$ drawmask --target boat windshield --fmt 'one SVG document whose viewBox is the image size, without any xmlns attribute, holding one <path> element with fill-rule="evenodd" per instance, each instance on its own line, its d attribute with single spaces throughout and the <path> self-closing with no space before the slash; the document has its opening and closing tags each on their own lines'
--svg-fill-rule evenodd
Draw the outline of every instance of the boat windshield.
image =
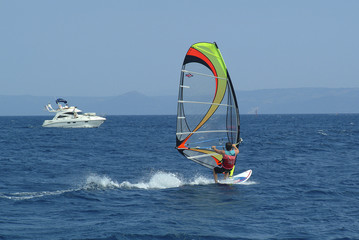
<svg viewBox="0 0 359 240">
<path fill-rule="evenodd" d="M 74 117 L 74 116 L 76 117 L 82 115 L 82 113 L 80 112 L 75 113 L 73 112 L 65 112 L 67 113 L 63 113 L 56 118 L 63 118 Z"/>
</svg>

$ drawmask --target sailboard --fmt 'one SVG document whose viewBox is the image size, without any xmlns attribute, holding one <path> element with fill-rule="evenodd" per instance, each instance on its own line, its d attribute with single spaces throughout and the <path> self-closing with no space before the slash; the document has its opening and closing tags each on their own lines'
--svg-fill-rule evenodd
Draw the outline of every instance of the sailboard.
<svg viewBox="0 0 359 240">
<path fill-rule="evenodd" d="M 240 144 L 240 119 L 238 105 L 235 92 L 225 63 L 216 43 L 199 42 L 190 47 L 185 56 L 181 70 L 179 90 L 177 112 L 176 149 L 188 159 L 211 169 L 221 164 L 222 156 L 211 149 L 212 145 L 221 150 L 227 141 L 236 144 Z M 234 167 L 229 175 L 232 176 L 234 171 Z"/>
<path fill-rule="evenodd" d="M 228 185 L 235 184 L 242 184 L 246 182 L 250 177 L 252 173 L 252 170 L 248 170 L 246 171 L 236 175 L 231 178 L 217 182 L 220 184 L 230 184 Z"/>
</svg>

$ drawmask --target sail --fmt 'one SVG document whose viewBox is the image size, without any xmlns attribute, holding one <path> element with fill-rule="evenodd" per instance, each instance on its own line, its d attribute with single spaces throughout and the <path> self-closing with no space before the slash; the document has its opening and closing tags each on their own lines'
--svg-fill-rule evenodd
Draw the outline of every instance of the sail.
<svg viewBox="0 0 359 240">
<path fill-rule="evenodd" d="M 218 165 L 222 159 L 222 155 L 215 153 L 211 148 L 213 145 L 222 150 L 226 142 L 238 143 L 240 138 L 240 126 L 238 105 L 232 83 L 227 69 L 221 54 L 216 43 L 210 43 L 202 42 L 194 44 L 190 47 L 185 57 L 181 71 L 178 100 L 177 115 L 176 147 L 185 157 L 206 167 L 213 168 Z"/>
</svg>

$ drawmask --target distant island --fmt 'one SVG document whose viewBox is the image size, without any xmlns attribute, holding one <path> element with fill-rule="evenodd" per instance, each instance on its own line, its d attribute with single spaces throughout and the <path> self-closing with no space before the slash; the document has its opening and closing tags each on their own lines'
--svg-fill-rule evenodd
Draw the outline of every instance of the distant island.
<svg viewBox="0 0 359 240">
<path fill-rule="evenodd" d="M 315 114 L 338 113 L 359 113 L 359 88 L 293 88 L 289 89 L 271 89 L 247 91 L 236 91 L 238 101 L 241 114 Z M 71 105 L 74 105 L 87 112 L 95 112 L 101 115 L 175 115 L 177 110 L 177 96 L 147 96 L 141 93 L 133 91 L 122 95 L 105 97 L 57 96 L 67 99 Z M 18 96 L 12 96 L 0 95 L 0 116 L 21 116 L 50 115 L 43 107 L 48 103 L 54 104 L 55 100 L 53 97 L 24 95 Z"/>
</svg>

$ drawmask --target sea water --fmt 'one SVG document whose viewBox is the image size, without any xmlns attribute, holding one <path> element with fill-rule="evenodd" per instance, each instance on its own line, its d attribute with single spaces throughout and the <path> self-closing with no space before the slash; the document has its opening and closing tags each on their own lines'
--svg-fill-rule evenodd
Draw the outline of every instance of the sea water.
<svg viewBox="0 0 359 240">
<path fill-rule="evenodd" d="M 175 148 L 176 116 L 107 116 L 107 121 L 98 129 L 70 129 L 42 128 L 41 123 L 49 117 L 0 117 L 0 239 L 207 239 L 359 239 L 359 115 L 245 115 L 241 116 L 241 136 L 244 141 L 239 147 L 240 153 L 237 163 L 236 173 L 251 169 L 253 173 L 249 181 L 242 185 L 215 185 L 211 171 L 181 156 Z"/>
</svg>

